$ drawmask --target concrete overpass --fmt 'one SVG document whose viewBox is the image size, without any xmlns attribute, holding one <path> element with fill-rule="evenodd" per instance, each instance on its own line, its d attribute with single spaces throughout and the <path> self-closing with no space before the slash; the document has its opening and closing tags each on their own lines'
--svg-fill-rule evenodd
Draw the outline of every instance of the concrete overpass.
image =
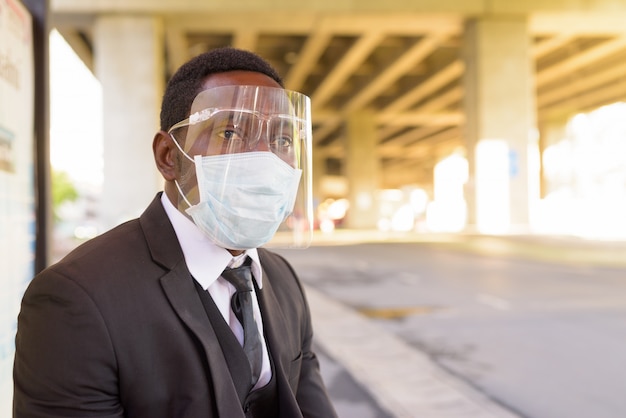
<svg viewBox="0 0 626 418">
<path fill-rule="evenodd" d="M 465 188 L 470 224 L 476 222 L 477 178 L 476 144 L 485 139 L 503 140 L 508 146 L 508 157 L 516 166 L 515 174 L 504 172 L 510 193 L 505 197 L 511 226 L 523 230 L 529 223 L 529 202 L 541 193 L 540 173 L 532 168 L 533 149 L 541 149 L 558 137 L 567 119 L 578 112 L 626 99 L 626 0 L 405 0 L 328 0 L 306 1 L 284 0 L 129 0 L 117 1 L 51 0 L 51 21 L 102 82 L 104 97 L 105 179 L 103 212 L 111 224 L 142 209 L 160 184 L 150 154 L 151 139 L 158 126 L 158 107 L 165 80 L 184 60 L 213 47 L 228 45 L 253 50 L 271 61 L 284 77 L 288 88 L 304 92 L 313 99 L 315 192 L 319 199 L 342 192 L 353 201 L 351 227 L 373 227 L 376 216 L 368 198 L 377 189 L 417 185 L 432 192 L 434 164 L 455 152 L 465 156 L 469 163 L 469 181 Z M 339 177 L 347 179 L 347 190 L 336 192 L 327 186 Z"/>
</svg>

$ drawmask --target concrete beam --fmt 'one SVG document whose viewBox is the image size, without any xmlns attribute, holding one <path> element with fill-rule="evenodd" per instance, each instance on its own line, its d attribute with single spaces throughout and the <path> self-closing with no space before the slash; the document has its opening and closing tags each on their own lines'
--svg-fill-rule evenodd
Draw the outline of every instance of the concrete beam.
<svg viewBox="0 0 626 418">
<path fill-rule="evenodd" d="M 331 33 L 327 31 L 320 31 L 318 30 L 310 35 L 304 45 L 302 50 L 299 55 L 297 60 L 285 78 L 285 85 L 288 89 L 299 90 L 315 66 L 318 60 L 326 48 L 333 37 Z"/>
<path fill-rule="evenodd" d="M 326 77 L 313 94 L 311 98 L 313 108 L 320 108 L 332 97 L 354 71 L 361 65 L 384 38 L 384 34 L 376 30 L 363 35 L 359 39 L 349 50 L 330 73 Z"/>
<path fill-rule="evenodd" d="M 416 86 L 384 108 L 384 112 L 396 112 L 404 110 L 408 108 L 456 79 L 459 79 L 462 74 L 465 66 L 461 60 L 456 60 L 440 71 L 436 72 L 432 77 Z"/>
<path fill-rule="evenodd" d="M 531 0 L 521 1 L 499 0 L 422 0 L 418 2 L 407 0 L 341 0 L 318 0 L 314 2 L 303 0 L 299 1 L 289 0 L 256 0 L 222 1 L 188 0 L 183 1 L 171 0 L 120 0 L 98 1 L 70 0 L 51 0 L 51 9 L 56 12 L 111 13 L 144 13 L 149 12 L 164 13 L 243 12 L 257 12 L 278 10 L 310 12 L 371 12 L 379 13 L 388 12 L 457 13 L 476 16 L 488 14 L 519 15 L 542 12 L 547 13 L 588 13 L 592 11 L 599 11 L 610 13 L 619 10 L 625 4 L 623 0 L 588 0 L 584 1 L 570 0 Z"/>
<path fill-rule="evenodd" d="M 626 49 L 626 37 L 618 37 L 604 42 L 575 55 L 568 59 L 561 61 L 557 64 L 540 71 L 536 74 L 536 86 L 541 87 L 560 78 L 574 70 L 582 68 L 598 60 Z"/>
<path fill-rule="evenodd" d="M 344 112 L 350 112 L 364 107 L 381 92 L 387 88 L 412 68 L 416 66 L 435 51 L 444 41 L 448 39 L 448 34 L 436 33 L 427 36 L 420 40 L 397 60 L 384 70 L 378 77 L 368 84 L 366 88 L 361 91 L 355 96 L 349 100 L 344 107 Z"/>
<path fill-rule="evenodd" d="M 463 113 L 459 111 L 460 112 L 442 112 L 434 113 L 408 112 L 392 114 L 382 114 L 376 117 L 376 121 L 379 125 L 400 126 L 406 127 L 415 126 L 457 126 L 462 124 L 465 119 Z"/>
<path fill-rule="evenodd" d="M 67 12 L 110 13 L 114 12 L 133 13 L 143 13 L 151 11 L 158 13 L 178 13 L 231 12 L 257 12 L 278 10 L 310 12 L 394 12 L 449 13 L 453 12 L 472 13 L 480 13 L 485 11 L 484 0 L 422 0 L 418 3 L 408 0 L 387 0 L 383 2 L 376 0 L 318 0 L 314 2 L 303 0 L 253 0 L 223 1 L 189 0 L 182 1 L 172 0 L 120 0 L 98 1 L 70 0 L 51 0 L 51 7 L 53 11 Z M 557 0 L 544 0 L 549 3 Z"/>
<path fill-rule="evenodd" d="M 594 88 L 598 88 L 604 85 L 613 85 L 623 79 L 626 72 L 626 61 L 612 66 L 610 66 L 605 69 L 583 77 L 574 79 L 567 79 L 567 82 L 558 87 L 538 95 L 538 107 L 541 110 L 547 106 L 553 106 L 560 107 L 558 103 L 563 101 L 568 102 L 567 98 L 573 95 L 576 95 L 586 90 Z"/>
<path fill-rule="evenodd" d="M 74 52 L 91 72 L 94 73 L 94 60 L 92 47 L 78 31 L 68 28 L 65 29 L 61 28 L 58 30 L 61 35 L 70 46 Z"/>
</svg>

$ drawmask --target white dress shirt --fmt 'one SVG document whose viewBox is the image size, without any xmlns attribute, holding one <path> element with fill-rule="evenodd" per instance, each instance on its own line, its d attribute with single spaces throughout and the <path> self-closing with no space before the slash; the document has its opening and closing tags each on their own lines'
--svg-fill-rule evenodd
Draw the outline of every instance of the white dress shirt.
<svg viewBox="0 0 626 418">
<path fill-rule="evenodd" d="M 234 286 L 220 276 L 226 267 L 237 267 L 242 263 L 246 255 L 251 258 L 252 262 L 251 268 L 253 277 L 259 289 L 262 289 L 262 271 L 257 250 L 253 249 L 247 250 L 240 256 L 234 257 L 227 250 L 216 245 L 188 218 L 176 209 L 163 192 L 161 201 L 169 219 L 173 226 L 184 255 L 185 261 L 190 272 L 203 289 L 208 291 L 223 317 L 233 331 L 240 344 L 243 345 L 243 328 L 231 308 L 231 298 L 235 291 Z M 271 371 L 265 339 L 261 338 L 263 349 L 263 361 L 260 377 L 253 390 L 264 386 L 271 380 Z M 260 333 L 264 335 L 261 315 L 254 289 L 253 290 L 253 310 L 256 323 Z"/>
</svg>

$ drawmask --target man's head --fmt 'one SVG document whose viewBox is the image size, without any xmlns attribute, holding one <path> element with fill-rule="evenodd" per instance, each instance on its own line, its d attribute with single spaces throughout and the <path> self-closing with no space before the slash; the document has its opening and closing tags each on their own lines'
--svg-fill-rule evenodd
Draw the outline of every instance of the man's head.
<svg viewBox="0 0 626 418">
<path fill-rule="evenodd" d="M 192 58 L 178 69 L 167 83 L 161 106 L 160 121 L 161 129 L 155 136 L 153 143 L 153 149 L 157 166 L 165 180 L 165 192 L 172 202 L 180 209 L 185 205 L 179 198 L 174 181 L 181 182 L 181 177 L 194 176 L 193 167 L 186 163 L 169 132 L 170 128 L 188 117 L 195 99 L 201 92 L 214 87 L 229 85 L 254 85 L 274 87 L 283 87 L 282 79 L 277 72 L 269 63 L 259 56 L 251 52 L 227 47 L 212 50 Z M 183 142 L 177 145 L 184 146 Z"/>
<path fill-rule="evenodd" d="M 161 109 L 161 129 L 154 137 L 153 150 L 157 166 L 165 180 L 165 194 L 178 210 L 187 216 L 216 244 L 230 250 L 253 248 L 265 244 L 282 225 L 293 231 L 299 246 L 304 237 L 310 235 L 310 184 L 311 134 L 310 101 L 304 94 L 284 90 L 280 76 L 267 62 L 253 53 L 229 48 L 222 48 L 195 57 L 177 71 L 167 85 Z M 286 222 L 292 211 L 306 221 Z"/>
<path fill-rule="evenodd" d="M 199 92 L 205 89 L 204 83 L 211 75 L 236 71 L 252 72 L 262 74 L 274 80 L 279 86 L 283 87 L 282 79 L 273 67 L 266 61 L 255 53 L 228 47 L 213 50 L 197 56 L 180 67 L 168 82 L 162 101 L 160 116 L 160 127 L 162 131 L 167 131 L 174 125 L 188 116 L 193 100 Z"/>
</svg>

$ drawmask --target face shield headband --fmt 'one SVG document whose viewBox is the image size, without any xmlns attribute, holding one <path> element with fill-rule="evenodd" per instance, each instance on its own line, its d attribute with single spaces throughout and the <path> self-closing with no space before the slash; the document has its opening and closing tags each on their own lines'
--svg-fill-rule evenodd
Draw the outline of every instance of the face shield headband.
<svg viewBox="0 0 626 418">
<path fill-rule="evenodd" d="M 311 132 L 310 99 L 303 94 L 278 88 L 254 86 L 222 86 L 202 91 L 195 99 L 188 118 L 174 125 L 168 132 L 183 155 L 194 164 L 182 162 L 180 166 L 180 177 L 176 184 L 183 199 L 189 207 L 186 211 L 200 228 L 219 245 L 229 249 L 245 249 L 263 245 L 270 247 L 307 247 L 311 240 L 313 220 L 311 202 Z M 277 198 L 271 198 L 270 194 L 284 193 L 288 195 L 277 203 Z M 269 228 L 266 220 L 275 215 L 279 219 Z M 202 218 L 211 218 L 211 222 L 203 222 L 198 214 L 204 212 Z M 242 229 L 245 224 L 255 226 Z M 289 187 L 277 186 L 289 183 Z"/>
</svg>

